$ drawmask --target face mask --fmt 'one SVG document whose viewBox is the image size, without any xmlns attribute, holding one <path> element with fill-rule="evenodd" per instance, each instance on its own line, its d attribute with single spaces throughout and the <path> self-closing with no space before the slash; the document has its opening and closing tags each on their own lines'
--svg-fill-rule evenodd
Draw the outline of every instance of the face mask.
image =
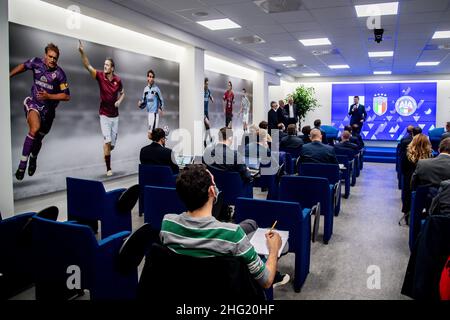
<svg viewBox="0 0 450 320">
<path fill-rule="evenodd" d="M 214 187 L 215 195 L 214 200 L 214 204 L 216 204 L 218 200 L 218 196 L 220 192 L 220 191 L 216 185 L 212 186 Z"/>
</svg>

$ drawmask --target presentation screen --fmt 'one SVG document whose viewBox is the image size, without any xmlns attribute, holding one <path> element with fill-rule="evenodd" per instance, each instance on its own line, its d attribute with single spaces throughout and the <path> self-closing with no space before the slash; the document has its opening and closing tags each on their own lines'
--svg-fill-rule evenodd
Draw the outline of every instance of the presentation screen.
<svg viewBox="0 0 450 320">
<path fill-rule="evenodd" d="M 406 133 L 406 129 L 408 125 L 418 126 L 422 128 L 424 133 L 428 135 L 428 131 L 435 128 L 436 116 L 436 97 L 437 87 L 436 82 L 426 82 L 422 83 L 369 83 L 347 84 L 332 84 L 332 125 L 342 133 L 344 126 L 350 124 L 350 117 L 348 114 L 350 107 L 353 103 L 353 96 L 360 96 L 359 103 L 365 106 L 367 117 L 362 128 L 361 133 L 364 140 L 400 140 Z"/>
</svg>

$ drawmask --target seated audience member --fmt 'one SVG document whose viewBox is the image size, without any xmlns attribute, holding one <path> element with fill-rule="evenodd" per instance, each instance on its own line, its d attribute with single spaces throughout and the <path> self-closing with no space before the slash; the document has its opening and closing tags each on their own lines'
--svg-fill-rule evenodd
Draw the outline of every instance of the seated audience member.
<svg viewBox="0 0 450 320">
<path fill-rule="evenodd" d="M 251 174 L 246 165 L 242 156 L 236 151 L 231 149 L 230 147 L 233 141 L 233 133 L 232 129 L 224 127 L 219 130 L 218 137 L 219 141 L 216 145 L 207 147 L 204 152 L 203 161 L 206 164 L 216 168 L 228 171 L 240 172 L 239 173 L 242 179 L 246 183 L 252 180 Z"/>
<path fill-rule="evenodd" d="M 446 124 L 446 132 L 444 132 L 441 138 L 441 141 L 447 138 L 450 138 L 450 122 L 449 120 Z"/>
<path fill-rule="evenodd" d="M 413 137 L 417 135 L 422 133 L 422 128 L 418 126 L 414 127 L 413 126 L 412 135 Z"/>
<path fill-rule="evenodd" d="M 343 150 L 350 150 L 354 152 L 354 154 L 357 154 L 359 151 L 359 146 L 356 144 L 350 142 L 351 135 L 349 131 L 344 131 L 341 136 L 341 142 L 338 143 L 334 145 L 335 150 L 336 149 Z"/>
<path fill-rule="evenodd" d="M 311 142 L 310 136 L 311 128 L 308 124 L 307 126 L 304 126 L 301 131 L 303 135 L 301 137 L 305 145 L 306 144 Z"/>
<path fill-rule="evenodd" d="M 259 128 L 262 129 L 264 129 L 269 132 L 268 126 L 268 122 L 266 121 L 261 121 L 259 124 Z M 270 144 L 272 141 L 272 139 L 269 133 L 268 136 L 268 143 Z"/>
<path fill-rule="evenodd" d="M 251 124 L 249 127 L 249 130 L 242 135 L 242 139 L 239 151 L 240 149 L 241 154 L 244 154 L 244 151 L 249 143 L 257 141 L 257 136 L 258 128 L 255 124 Z"/>
<path fill-rule="evenodd" d="M 278 233 L 274 231 L 266 235 L 269 254 L 265 264 L 261 259 L 250 242 L 246 235 L 257 230 L 256 222 L 252 220 L 246 220 L 238 224 L 220 222 L 212 216 L 212 208 L 219 191 L 214 182 L 214 178 L 204 165 L 189 165 L 182 170 L 176 181 L 176 190 L 181 200 L 187 208 L 187 212 L 180 214 L 168 214 L 163 217 L 160 235 L 161 243 L 176 253 L 206 258 L 208 257 L 228 255 L 242 258 L 248 266 L 250 272 L 260 285 L 265 288 L 287 283 L 290 275 L 282 275 L 276 271 L 278 252 L 281 246 L 281 239 Z"/>
<path fill-rule="evenodd" d="M 314 121 L 314 129 L 316 129 L 320 130 L 320 131 L 322 135 L 322 143 L 327 144 L 328 144 L 328 140 L 327 139 L 326 134 L 321 128 L 321 121 L 322 120 L 318 119 Z"/>
<path fill-rule="evenodd" d="M 354 136 L 352 132 L 352 127 L 348 125 L 347 124 L 344 128 L 344 131 L 348 131 L 351 135 L 349 140 L 350 142 L 355 144 L 358 145 L 359 149 L 363 149 L 362 148 L 364 145 L 360 143 L 360 139 L 357 138 L 359 137 Z M 341 137 L 338 137 L 337 141 L 341 142 Z M 362 143 L 362 138 L 361 141 Z"/>
<path fill-rule="evenodd" d="M 151 144 L 142 148 L 140 152 L 140 160 L 141 164 L 158 165 L 167 166 L 171 167 L 173 173 L 176 174 L 179 172 L 179 168 L 176 163 L 172 158 L 172 150 L 165 147 L 166 137 L 165 131 L 160 128 L 156 128 L 151 132 L 148 133 L 148 138 L 154 141 Z"/>
<path fill-rule="evenodd" d="M 257 142 L 250 142 L 246 149 L 245 156 L 249 158 L 255 158 L 259 159 L 260 163 L 264 165 L 268 165 L 271 160 L 271 150 L 268 144 L 267 138 L 269 133 L 264 129 L 259 129 Z"/>
<path fill-rule="evenodd" d="M 352 127 L 352 136 L 356 137 L 357 138 L 359 142 L 358 144 L 360 147 L 360 149 L 364 148 L 364 142 L 361 135 L 358 124 L 354 124 L 350 127 Z"/>
<path fill-rule="evenodd" d="M 297 136 L 297 132 L 296 125 L 294 124 L 289 124 L 287 130 L 288 136 L 285 137 L 281 140 L 280 145 L 280 149 L 288 148 L 291 149 L 295 149 L 300 148 L 302 147 L 304 143 L 302 139 L 301 138 Z"/>
<path fill-rule="evenodd" d="M 440 154 L 435 158 L 420 160 L 417 163 L 416 168 L 412 176 L 411 183 L 411 189 L 416 190 L 418 186 L 430 184 L 438 187 L 443 180 L 450 179 L 450 138 L 446 138 L 440 142 L 439 149 Z"/>
<path fill-rule="evenodd" d="M 288 135 L 285 131 L 285 125 L 283 124 L 279 124 L 278 129 L 279 130 L 275 133 L 278 133 L 278 140 L 279 142 L 285 137 Z M 272 131 L 272 136 L 274 136 L 274 131 Z"/>
<path fill-rule="evenodd" d="M 325 163 L 338 164 L 334 148 L 321 142 L 322 138 L 320 130 L 316 129 L 312 129 L 310 134 L 312 142 L 304 145 L 301 150 L 300 155 L 300 161 L 303 163 Z"/>
<path fill-rule="evenodd" d="M 408 125 L 407 129 L 407 133 L 400 141 L 399 153 L 400 161 L 403 162 L 403 161 L 406 157 L 407 148 L 408 146 L 411 142 L 413 138 L 413 132 L 414 126 L 410 125 Z"/>
<path fill-rule="evenodd" d="M 405 156 L 402 160 L 402 164 L 401 168 L 404 179 L 403 189 L 402 191 L 404 195 L 402 198 L 403 202 L 402 208 L 402 212 L 407 215 L 410 211 L 411 201 L 411 178 L 416 168 L 418 161 L 423 159 L 427 159 L 431 157 L 432 149 L 431 144 L 427 136 L 423 134 L 417 134 L 407 146 L 407 151 Z"/>
</svg>

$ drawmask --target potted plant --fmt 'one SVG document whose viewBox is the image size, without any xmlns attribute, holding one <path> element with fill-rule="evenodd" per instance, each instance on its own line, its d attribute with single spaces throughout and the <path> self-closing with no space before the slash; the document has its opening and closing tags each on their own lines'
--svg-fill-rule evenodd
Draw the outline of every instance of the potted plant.
<svg viewBox="0 0 450 320">
<path fill-rule="evenodd" d="M 297 108 L 298 113 L 300 122 L 304 119 L 307 113 L 314 110 L 320 106 L 315 96 L 315 91 L 313 87 L 306 87 L 303 85 L 299 85 L 292 94 L 288 95 L 288 98 L 292 97 Z"/>
</svg>

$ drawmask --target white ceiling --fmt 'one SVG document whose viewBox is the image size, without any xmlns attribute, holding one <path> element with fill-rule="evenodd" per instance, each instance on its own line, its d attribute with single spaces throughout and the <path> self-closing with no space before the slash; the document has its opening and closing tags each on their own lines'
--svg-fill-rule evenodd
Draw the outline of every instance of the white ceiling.
<svg viewBox="0 0 450 320">
<path fill-rule="evenodd" d="M 373 31 L 366 27 L 366 18 L 357 18 L 354 5 L 388 2 L 392 0 L 303 0 L 299 11 L 267 14 L 250 0 L 109 0 L 159 21 L 207 40 L 280 70 L 295 77 L 302 77 L 303 72 L 319 72 L 323 77 L 372 75 L 375 70 L 390 70 L 395 74 L 439 74 L 450 73 L 450 39 L 431 39 L 434 32 L 441 30 L 450 30 L 450 0 L 399 0 L 398 16 L 381 16 L 381 26 L 384 30 L 384 40 L 379 44 L 374 42 Z M 196 23 L 197 20 L 229 18 L 243 27 L 239 29 L 212 31 Z M 277 55 L 289 55 L 295 58 L 297 63 L 306 66 L 286 69 L 280 62 L 271 61 L 268 57 Z M 333 45 L 326 46 L 304 47 L 297 39 L 328 37 Z M 232 37 L 251 36 L 256 35 L 264 39 L 266 43 L 238 45 L 229 39 Z M 368 51 L 394 51 L 394 56 L 387 58 L 368 58 Z M 435 67 L 415 67 L 418 60 L 441 61 L 440 65 Z M 337 49 L 337 53 L 315 56 L 311 51 Z M 348 64 L 350 69 L 330 70 L 328 64 Z M 449 49 L 425 50 L 425 46 L 430 45 L 449 45 Z M 209 15 L 205 17 L 195 17 L 195 12 L 205 12 Z"/>
</svg>

